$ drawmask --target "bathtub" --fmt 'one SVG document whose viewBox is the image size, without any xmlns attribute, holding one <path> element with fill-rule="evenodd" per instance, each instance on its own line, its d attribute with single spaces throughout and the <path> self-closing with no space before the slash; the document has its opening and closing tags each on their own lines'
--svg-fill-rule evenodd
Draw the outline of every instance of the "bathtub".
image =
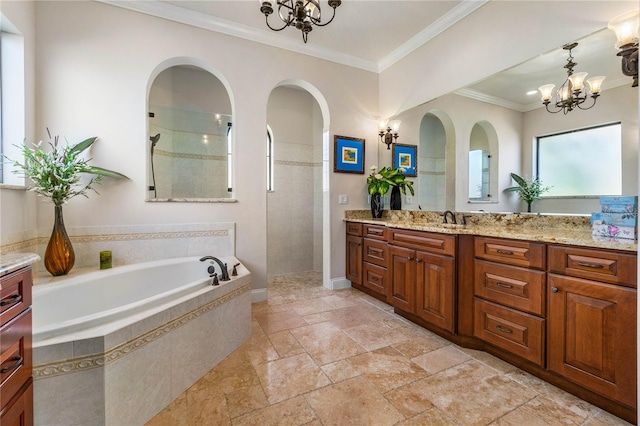
<svg viewBox="0 0 640 426">
<path fill-rule="evenodd" d="M 51 278 L 33 287 L 33 318 L 34 414 L 35 424 L 143 424 L 156 414 L 249 338 L 251 331 L 251 274 L 241 263 L 237 268 L 238 275 L 214 287 L 207 271 L 210 261 L 200 262 L 198 257 L 185 257 L 117 267 L 107 270 L 87 272 L 77 271 L 72 276 Z M 222 263 L 227 263 L 230 276 L 234 265 L 240 263 L 234 256 L 220 257 Z M 216 262 L 215 270 L 221 276 L 220 269 Z"/>
</svg>

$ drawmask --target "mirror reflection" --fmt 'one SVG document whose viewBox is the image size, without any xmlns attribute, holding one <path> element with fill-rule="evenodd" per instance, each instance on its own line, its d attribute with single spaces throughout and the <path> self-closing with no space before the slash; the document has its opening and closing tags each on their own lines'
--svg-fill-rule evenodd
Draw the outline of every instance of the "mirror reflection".
<svg viewBox="0 0 640 426">
<path fill-rule="evenodd" d="M 545 109 L 538 87 L 551 81 L 560 87 L 567 78 L 567 51 L 560 46 L 533 59 L 464 88 L 425 103 L 390 118 L 402 120 L 403 128 L 399 135 L 404 144 L 419 144 L 418 177 L 414 185 L 419 196 L 414 204 L 402 203 L 405 209 L 514 212 L 526 210 L 519 199 L 502 191 L 511 185 L 510 172 L 530 179 L 548 169 L 538 154 L 538 140 L 546 136 L 564 133 L 574 134 L 579 130 L 621 122 L 620 137 L 602 142 L 617 146 L 618 158 L 601 165 L 609 171 L 600 180 L 622 179 L 619 194 L 599 194 L 591 184 L 587 193 L 546 196 L 536 204 L 537 212 L 586 214 L 599 209 L 598 201 L 599 195 L 617 195 L 636 194 L 638 190 L 638 90 L 632 87 L 632 79 L 622 74 L 615 44 L 615 33 L 605 29 L 581 39 L 573 51 L 576 72 L 587 72 L 590 76 L 606 75 L 596 106 L 587 110 L 575 109 L 566 113 L 552 114 Z M 576 149 L 572 158 L 580 164 L 586 157 L 585 149 Z M 378 149 L 380 166 L 387 165 L 383 147 Z M 565 176 L 564 181 L 575 174 L 567 167 L 562 167 Z M 544 176 L 540 176 L 544 183 L 552 185 Z M 556 173 L 547 177 L 556 179 Z"/>
<path fill-rule="evenodd" d="M 149 94 L 149 102 L 148 177 L 149 186 L 148 199 L 158 201 L 176 201 L 230 199 L 233 193 L 232 170 L 232 120 L 229 96 L 219 79 L 205 70 L 191 66 L 173 66 L 161 72 L 154 81 Z"/>
</svg>

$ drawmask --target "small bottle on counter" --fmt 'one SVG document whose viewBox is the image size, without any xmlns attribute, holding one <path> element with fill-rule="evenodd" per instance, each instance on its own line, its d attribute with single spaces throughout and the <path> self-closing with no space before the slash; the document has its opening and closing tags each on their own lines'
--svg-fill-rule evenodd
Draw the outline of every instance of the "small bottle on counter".
<svg viewBox="0 0 640 426">
<path fill-rule="evenodd" d="M 100 268 L 101 270 L 106 269 L 108 269 L 112 267 L 112 252 L 108 250 L 106 251 L 101 251 L 100 254 Z"/>
</svg>

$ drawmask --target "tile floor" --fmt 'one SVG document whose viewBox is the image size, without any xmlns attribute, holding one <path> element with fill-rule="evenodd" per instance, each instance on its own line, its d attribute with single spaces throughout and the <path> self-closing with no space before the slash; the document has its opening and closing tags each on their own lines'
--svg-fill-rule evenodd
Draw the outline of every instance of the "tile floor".
<svg viewBox="0 0 640 426">
<path fill-rule="evenodd" d="M 354 289 L 331 291 L 322 288 L 320 273 L 310 272 L 277 276 L 270 280 L 268 301 L 253 305 L 251 338 L 149 422 L 147 426 L 174 425 L 493 425 L 620 425 L 628 423 L 592 405 L 483 352 L 464 349 L 394 314 L 391 307 Z"/>
</svg>

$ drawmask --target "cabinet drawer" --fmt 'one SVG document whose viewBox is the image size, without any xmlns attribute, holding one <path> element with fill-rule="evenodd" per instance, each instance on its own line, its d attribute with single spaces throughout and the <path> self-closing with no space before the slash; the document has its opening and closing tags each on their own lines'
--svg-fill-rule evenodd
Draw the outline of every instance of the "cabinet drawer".
<svg viewBox="0 0 640 426">
<path fill-rule="evenodd" d="M 475 257 L 496 262 L 525 267 L 530 268 L 545 269 L 545 255 L 544 244 L 531 242 L 481 237 L 475 237 Z"/>
<path fill-rule="evenodd" d="M 388 247 L 386 242 L 375 240 L 371 240 L 366 238 L 362 240 L 364 245 L 363 260 L 366 262 L 372 263 L 379 266 L 386 268 L 388 267 Z"/>
<path fill-rule="evenodd" d="M 475 295 L 486 299 L 540 316 L 544 316 L 544 301 L 546 276 L 544 272 L 517 267 L 476 260 L 475 265 L 475 275 L 474 279 Z"/>
<path fill-rule="evenodd" d="M 637 255 L 603 250 L 587 249 L 550 245 L 548 249 L 549 267 L 550 272 L 611 283 L 637 288 Z"/>
<path fill-rule="evenodd" d="M 33 389 L 32 380 L 30 377 L 20 390 L 0 411 L 0 424 L 10 426 L 33 426 Z"/>
<path fill-rule="evenodd" d="M 2 338 L 0 342 L 0 401 L 8 401 L 30 377 L 32 372 L 32 365 L 31 350 L 32 344 L 31 323 L 31 309 L 29 308 L 14 319 L 0 328 L 0 334 Z"/>
<path fill-rule="evenodd" d="M 4 325 L 31 305 L 32 285 L 31 268 L 25 268 L 1 278 L 0 281 L 0 326 Z"/>
<path fill-rule="evenodd" d="M 417 231 L 411 231 L 394 229 L 390 229 L 389 243 L 400 246 L 433 253 L 451 256 L 455 256 L 455 236 Z"/>
<path fill-rule="evenodd" d="M 363 224 L 363 237 L 373 239 L 379 240 L 386 241 L 387 237 L 387 228 L 383 226 L 375 225 Z"/>
<path fill-rule="evenodd" d="M 351 222 L 347 222 L 347 227 L 346 232 L 348 235 L 361 236 L 362 236 L 362 224 L 358 223 Z"/>
<path fill-rule="evenodd" d="M 363 268 L 363 286 L 385 297 L 386 300 L 388 290 L 388 270 L 385 268 L 367 263 L 364 263 Z"/>
<path fill-rule="evenodd" d="M 475 336 L 489 343 L 513 353 L 543 367 L 544 343 L 544 334 L 545 320 L 534 316 L 476 298 L 474 302 L 475 311 L 474 330 Z"/>
</svg>

